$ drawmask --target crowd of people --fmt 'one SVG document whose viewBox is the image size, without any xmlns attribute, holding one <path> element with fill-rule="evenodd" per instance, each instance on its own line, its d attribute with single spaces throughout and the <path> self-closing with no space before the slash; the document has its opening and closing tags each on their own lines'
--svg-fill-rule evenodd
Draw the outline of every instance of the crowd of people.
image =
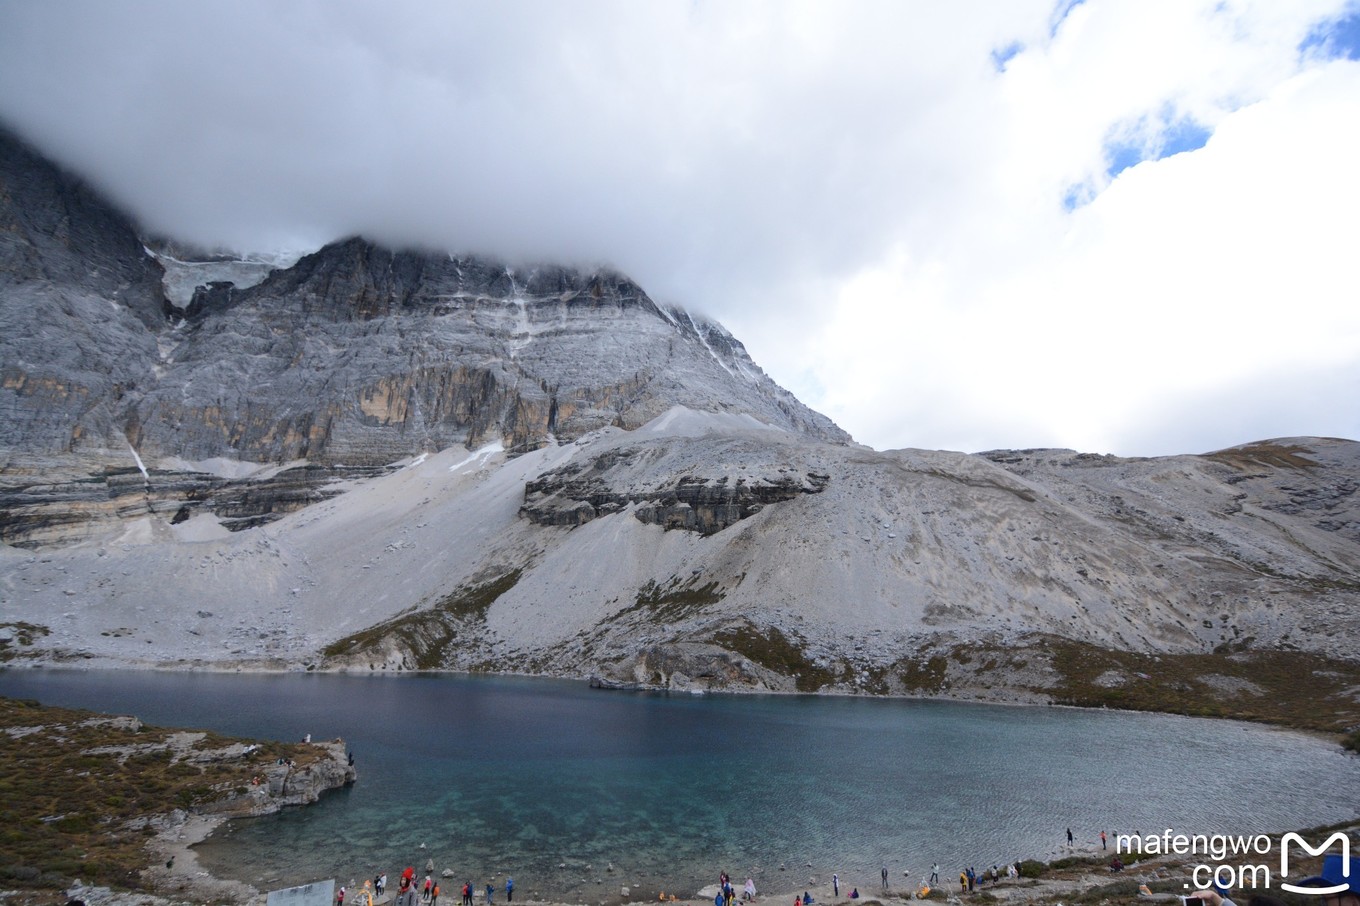
<svg viewBox="0 0 1360 906">
<path fill-rule="evenodd" d="M 1319 906 L 1360 906 L 1360 860 L 1328 854 L 1320 876 L 1301 882 L 1303 886 L 1326 888 L 1326 898 Z M 407 867 L 399 878 L 397 890 L 392 900 L 393 906 L 439 906 L 441 887 L 432 874 L 434 865 L 430 862 L 423 882 L 416 882 L 414 867 Z M 994 864 L 980 871 L 971 866 L 959 869 L 960 894 L 967 894 L 986 884 L 1019 877 L 1021 862 L 1002 865 Z M 384 872 L 364 882 L 360 890 L 349 896 L 349 906 L 376 906 L 384 902 L 388 883 Z M 468 880 L 461 885 L 461 906 L 484 906 L 475 900 L 484 899 L 485 906 L 494 906 L 495 884 L 488 882 L 481 892 Z M 1185 906 L 1235 906 L 1224 889 L 1199 891 L 1186 899 Z M 898 896 L 925 898 L 940 881 L 940 865 L 933 864 L 928 880 L 913 891 L 910 870 L 902 872 L 908 888 Z M 739 896 L 728 873 L 721 871 L 714 906 L 732 906 Z M 740 894 L 741 906 L 756 903 L 755 879 L 747 877 Z M 819 906 L 810 889 L 794 897 L 793 906 Z M 830 880 L 833 901 L 842 899 L 840 874 L 833 873 Z M 513 904 L 514 880 L 508 876 L 504 883 L 506 903 Z M 1283 906 L 1257 895 L 1246 906 Z M 346 906 L 347 889 L 341 886 L 336 895 L 337 906 Z M 889 893 L 888 870 L 885 864 L 880 873 L 883 890 Z M 861 896 L 858 887 L 852 886 L 845 898 L 856 901 Z M 1117 854 L 1109 867 L 1116 872 L 1124 867 Z M 667 902 L 668 896 L 662 891 L 657 900 Z M 677 902 L 678 898 L 672 893 L 668 902 Z"/>
<path fill-rule="evenodd" d="M 415 868 L 407 867 L 398 880 L 398 886 L 392 897 L 392 906 L 438 906 L 440 898 L 443 893 L 438 880 L 432 876 L 433 864 L 428 867 L 423 883 L 415 881 Z M 385 872 L 369 880 L 365 880 L 357 898 L 351 894 L 350 906 L 372 906 L 376 903 L 383 903 L 389 882 Z M 460 906 L 477 906 L 475 901 L 479 900 L 487 906 L 494 906 L 495 886 L 489 882 L 484 886 L 484 893 L 469 881 L 465 881 L 461 887 Z M 514 879 L 507 876 L 504 886 L 506 904 L 513 903 Z M 345 906 L 347 891 L 342 885 L 336 893 L 336 906 Z"/>
</svg>

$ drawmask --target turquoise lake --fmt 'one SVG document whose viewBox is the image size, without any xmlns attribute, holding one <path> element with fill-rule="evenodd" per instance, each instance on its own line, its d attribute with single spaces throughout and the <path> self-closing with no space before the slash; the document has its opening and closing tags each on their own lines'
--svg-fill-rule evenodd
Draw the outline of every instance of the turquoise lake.
<svg viewBox="0 0 1360 906">
<path fill-rule="evenodd" d="M 727 870 L 739 884 L 749 875 L 763 891 L 828 893 L 832 871 L 847 885 L 877 891 L 885 865 L 895 888 L 921 880 L 937 862 L 945 883 L 961 868 L 1058 854 L 1070 826 L 1080 846 L 1099 848 L 1098 833 L 1276 833 L 1360 816 L 1360 759 L 1309 735 L 1239 723 L 1122 712 L 815 696 L 666 695 L 592 690 L 582 682 L 454 676 L 369 677 L 92 671 L 0 670 L 0 695 L 137 716 L 151 724 L 207 728 L 238 735 L 284 739 L 344 737 L 355 757 L 360 781 L 310 807 L 231 825 L 198 848 L 206 869 L 268 889 L 333 877 L 345 882 L 428 862 L 453 871 L 446 892 L 468 879 L 479 887 L 514 875 L 517 895 L 591 903 L 616 899 L 622 886 L 633 887 L 633 899 L 654 899 L 659 889 L 689 896 Z"/>
</svg>

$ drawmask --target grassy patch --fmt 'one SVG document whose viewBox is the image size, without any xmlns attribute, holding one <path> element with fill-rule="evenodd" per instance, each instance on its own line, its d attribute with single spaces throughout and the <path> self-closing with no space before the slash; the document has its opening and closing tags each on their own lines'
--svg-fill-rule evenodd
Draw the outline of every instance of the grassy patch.
<svg viewBox="0 0 1360 906">
<path fill-rule="evenodd" d="M 1360 684 L 1360 665 L 1305 652 L 1266 650 L 1152 656 L 1097 648 L 1056 638 L 1047 642 L 1052 664 L 1061 679 L 1051 693 L 1060 704 L 1165 712 L 1273 723 L 1310 730 L 1344 734 L 1360 724 L 1360 705 L 1346 692 Z M 1261 692 L 1226 692 L 1211 681 L 1215 676 L 1242 679 Z M 1122 673 L 1126 681 L 1114 686 L 1101 685 L 1095 680 L 1110 669 Z"/>
<path fill-rule="evenodd" d="M 321 757 L 313 746 L 267 742 L 248 757 L 218 758 L 213 753 L 237 741 L 206 732 L 182 755 L 171 751 L 166 742 L 176 731 L 112 721 L 91 712 L 45 707 L 31 701 L 0 698 L 0 879 L 31 889 L 62 889 L 77 875 L 85 881 L 131 889 L 140 888 L 139 871 L 150 861 L 144 845 L 152 833 L 146 819 L 178 808 L 193 809 L 227 797 L 232 791 L 248 786 L 253 776 L 281 757 L 305 766 Z"/>
<path fill-rule="evenodd" d="M 1296 445 L 1286 445 L 1269 442 L 1262 442 L 1206 454 L 1205 458 L 1229 465 L 1245 471 L 1258 466 L 1266 466 L 1299 470 L 1316 468 L 1319 464 L 1301 454 L 1310 452 L 1306 448 Z"/>
<path fill-rule="evenodd" d="M 1077 891 L 1070 895 L 1066 901 L 1075 904 L 1098 904 L 1124 900 L 1135 903 L 1139 898 L 1139 881 L 1135 878 L 1129 878 L 1087 888 L 1083 890 Z"/>
<path fill-rule="evenodd" d="M 648 612 L 654 620 L 666 623 L 677 622 L 698 614 L 723 600 L 725 593 L 716 580 L 699 585 L 697 576 L 683 582 L 677 577 L 673 577 L 663 586 L 651 580 L 639 590 L 634 604 L 621 612 L 619 616 L 644 611 Z"/>
<path fill-rule="evenodd" d="M 48 635 L 50 631 L 47 627 L 25 622 L 6 622 L 0 624 L 0 630 L 6 630 L 9 637 L 0 640 L 0 662 L 10 661 L 19 654 L 18 648 L 32 646 L 35 639 Z"/>
<path fill-rule="evenodd" d="M 438 601 L 433 607 L 406 614 L 378 624 L 334 642 L 322 650 L 325 657 L 350 657 L 375 651 L 391 640 L 415 655 L 417 670 L 437 669 L 442 666 L 446 648 L 457 636 L 458 631 L 468 622 L 484 620 L 488 610 L 497 599 L 515 586 L 521 577 L 522 570 L 517 569 L 484 583 L 461 587 Z"/>
<path fill-rule="evenodd" d="M 836 681 L 840 676 L 831 670 L 820 666 L 808 659 L 804 647 L 775 627 L 769 627 L 763 633 L 749 624 L 740 627 L 726 630 L 714 636 L 713 642 L 777 673 L 794 678 L 797 691 L 813 692 Z"/>
<path fill-rule="evenodd" d="M 875 684 L 885 683 L 888 677 L 895 676 L 902 687 L 902 691 L 908 694 L 930 694 L 942 691 L 948 670 L 947 658 L 941 654 L 937 654 L 925 660 L 905 658 L 888 667 L 874 669 L 870 674 Z"/>
</svg>

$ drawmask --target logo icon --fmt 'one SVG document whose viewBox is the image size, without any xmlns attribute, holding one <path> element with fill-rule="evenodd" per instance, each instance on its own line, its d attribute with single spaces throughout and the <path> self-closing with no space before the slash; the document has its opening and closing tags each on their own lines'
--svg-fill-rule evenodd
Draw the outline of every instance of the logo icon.
<svg viewBox="0 0 1360 906">
<path fill-rule="evenodd" d="M 1292 841 L 1312 856 L 1321 856 L 1337 841 L 1341 846 L 1341 876 L 1348 879 L 1351 861 L 1349 839 L 1345 833 L 1338 831 L 1316 848 L 1309 845 L 1299 834 L 1292 832 L 1284 834 L 1280 841 L 1281 861 L 1280 874 L 1282 879 L 1288 876 L 1289 854 L 1289 846 Z M 1340 893 L 1349 889 L 1349 884 L 1343 883 L 1327 887 L 1302 887 L 1281 881 L 1280 887 L 1285 890 L 1304 895 L 1323 896 Z"/>
</svg>

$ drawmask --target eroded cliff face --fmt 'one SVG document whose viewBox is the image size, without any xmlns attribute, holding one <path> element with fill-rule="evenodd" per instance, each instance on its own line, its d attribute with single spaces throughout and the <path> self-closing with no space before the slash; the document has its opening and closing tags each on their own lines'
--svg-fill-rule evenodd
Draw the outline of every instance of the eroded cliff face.
<svg viewBox="0 0 1360 906">
<path fill-rule="evenodd" d="M 312 743 L 317 756 L 305 763 L 287 761 L 264 765 L 257 774 L 258 782 L 227 792 L 221 798 L 198 808 L 199 813 L 227 817 L 254 817 L 276 813 L 284 808 L 315 803 L 324 793 L 355 783 L 358 775 L 343 741 L 337 740 Z"/>
<path fill-rule="evenodd" d="M 617 272 L 548 266 L 514 268 L 491 260 L 380 248 L 358 237 L 332 244 L 258 280 L 259 262 L 249 263 L 249 282 L 212 279 L 182 305 L 167 299 L 166 286 L 180 299 L 187 263 L 177 259 L 172 281 L 128 220 L 84 185 L 0 130 L 0 313 L 7 327 L 0 342 L 0 542 L 25 546 L 79 541 L 134 513 L 187 517 L 211 511 L 231 530 L 251 527 L 328 495 L 328 487 L 410 457 L 458 445 L 473 449 L 495 444 L 518 453 L 607 426 L 635 429 L 676 405 L 730 410 L 809 437 L 848 443 L 845 433 L 771 382 L 721 326 L 653 302 L 637 284 Z M 286 477 L 224 487 L 243 463 L 263 466 L 305 463 Z M 230 262 L 214 261 L 213 276 L 231 274 Z"/>
<path fill-rule="evenodd" d="M 677 404 L 703 408 L 727 404 L 776 425 L 824 439 L 848 440 L 844 434 L 770 382 L 721 328 L 657 306 L 635 283 L 616 273 L 544 267 L 516 270 L 492 262 L 430 254 L 390 252 L 356 238 L 327 247 L 245 291 L 226 291 L 220 286 L 199 293 L 186 311 L 186 330 L 162 363 L 163 375 L 131 410 L 133 444 L 145 455 L 177 455 L 196 460 L 231 450 L 245 460 L 276 462 L 304 458 L 319 464 L 377 465 L 459 443 L 472 448 L 497 440 L 512 449 L 531 449 L 552 436 L 569 440 L 602 426 L 637 427 Z"/>
<path fill-rule="evenodd" d="M 629 509 L 640 522 L 710 535 L 761 511 L 765 506 L 823 491 L 830 477 L 815 470 L 766 463 L 750 468 L 735 465 L 752 452 L 750 441 L 734 438 L 713 450 L 713 461 L 700 464 L 671 444 L 655 443 L 604 452 L 583 462 L 574 462 L 527 482 L 521 515 L 540 525 L 579 526 L 595 518 Z"/>
<path fill-rule="evenodd" d="M 190 298 L 158 295 L 155 263 L 121 234 L 106 246 L 88 248 L 111 215 L 59 175 L 25 176 L 36 163 L 9 148 L 0 199 L 12 268 L 0 283 L 0 367 L 0 604 L 0 659 L 388 671 L 444 669 L 598 677 L 603 685 L 995 696 L 1157 707 L 1179 699 L 1289 704 L 1296 674 L 1357 722 L 1355 640 L 1360 634 L 1360 445 L 1308 437 L 1248 445 L 1209 455 L 1127 460 L 1050 450 L 957 453 L 865 450 L 771 382 L 721 327 L 655 302 L 626 277 L 603 269 L 515 268 L 480 259 L 387 250 L 353 238 L 241 283 L 215 279 Z M 41 220 L 14 205 L 64 212 Z"/>
</svg>

